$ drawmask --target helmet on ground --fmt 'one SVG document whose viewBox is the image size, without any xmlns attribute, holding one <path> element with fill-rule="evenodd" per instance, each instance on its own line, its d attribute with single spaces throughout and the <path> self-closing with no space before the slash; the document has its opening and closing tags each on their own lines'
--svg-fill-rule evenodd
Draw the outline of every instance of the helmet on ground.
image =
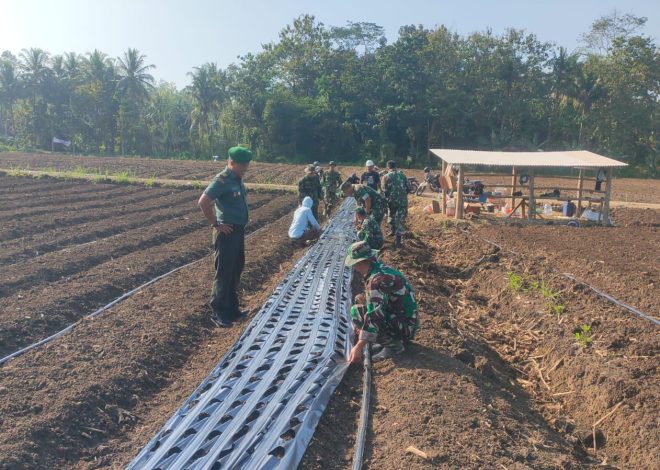
<svg viewBox="0 0 660 470">
<path fill-rule="evenodd" d="M 213 158 L 213 161 L 220 161 L 220 157 L 221 156 L 215 155 L 211 158 Z"/>
</svg>

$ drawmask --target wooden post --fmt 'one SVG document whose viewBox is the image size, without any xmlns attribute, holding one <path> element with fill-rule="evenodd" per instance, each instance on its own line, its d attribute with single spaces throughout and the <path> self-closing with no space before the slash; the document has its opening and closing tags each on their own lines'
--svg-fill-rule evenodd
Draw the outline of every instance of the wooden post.
<svg viewBox="0 0 660 470">
<path fill-rule="evenodd" d="M 603 217 L 602 224 L 604 226 L 609 226 L 610 201 L 611 194 L 612 178 L 613 174 L 612 167 L 607 168 L 607 178 L 606 183 L 604 203 L 602 209 L 602 219 Z"/>
<path fill-rule="evenodd" d="M 512 185 L 511 192 L 511 207 L 512 211 L 516 206 L 514 193 L 516 192 L 517 188 L 517 175 L 515 165 L 512 169 L 512 180 L 511 187 Z"/>
<path fill-rule="evenodd" d="M 441 211 L 442 215 L 446 216 L 447 200 L 446 202 L 447 193 L 446 189 L 441 185 Z M 442 170 L 441 181 L 444 177 L 446 169 L 446 163 L 443 159 L 442 162 Z"/>
<path fill-rule="evenodd" d="M 578 191 L 578 198 L 576 210 L 575 217 L 578 218 L 581 216 L 582 208 L 581 204 L 582 202 L 583 192 L 584 174 L 584 170 L 580 168 L 579 172 Z"/>
<path fill-rule="evenodd" d="M 464 213 L 464 206 L 463 208 L 464 200 L 463 190 L 464 182 L 464 172 L 463 165 L 460 163 L 459 168 L 457 194 L 456 210 L 455 215 L 456 219 L 463 219 Z"/>
<path fill-rule="evenodd" d="M 535 218 L 536 212 L 535 189 L 534 186 L 534 173 L 533 169 L 530 169 L 529 176 L 529 180 L 528 184 L 529 188 L 528 212 L 527 217 L 528 215 L 528 220 L 532 220 Z"/>
</svg>

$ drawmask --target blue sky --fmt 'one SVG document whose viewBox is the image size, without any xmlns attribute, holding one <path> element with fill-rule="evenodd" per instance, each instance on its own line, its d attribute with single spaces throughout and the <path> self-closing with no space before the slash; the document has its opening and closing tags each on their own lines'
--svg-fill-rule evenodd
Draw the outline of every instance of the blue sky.
<svg viewBox="0 0 660 470">
<path fill-rule="evenodd" d="M 54 54 L 70 51 L 87 52 L 96 48 L 116 57 L 129 47 L 135 47 L 148 56 L 148 62 L 158 66 L 154 73 L 155 78 L 174 82 L 180 88 L 188 84 L 187 71 L 205 62 L 217 62 L 222 68 L 237 60 L 237 56 L 260 50 L 262 44 L 276 40 L 280 30 L 300 14 L 309 13 L 327 25 L 345 25 L 347 21 L 369 21 L 384 26 L 389 41 L 395 40 L 399 26 L 406 24 L 422 24 L 430 28 L 442 24 L 462 34 L 484 30 L 489 27 L 498 33 L 509 27 L 521 28 L 534 33 L 542 40 L 554 42 L 571 50 L 577 47 L 580 34 L 588 31 L 593 20 L 614 10 L 649 17 L 645 33 L 657 39 L 660 35 L 660 1 L 656 0 L 425 0 L 388 1 L 358 0 L 232 0 L 57 0 L 0 0 L 0 51 L 8 49 L 17 54 L 23 48 L 40 47 Z"/>
</svg>

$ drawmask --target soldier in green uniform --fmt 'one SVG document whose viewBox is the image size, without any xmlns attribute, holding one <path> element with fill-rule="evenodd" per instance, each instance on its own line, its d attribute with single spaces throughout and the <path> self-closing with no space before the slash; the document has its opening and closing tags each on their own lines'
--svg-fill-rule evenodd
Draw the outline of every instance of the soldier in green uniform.
<svg viewBox="0 0 660 470">
<path fill-rule="evenodd" d="M 372 361 L 377 362 L 401 353 L 405 350 L 404 344 L 412 340 L 419 327 L 416 302 L 412 288 L 404 276 L 398 271 L 384 264 L 377 259 L 378 250 L 372 250 L 364 240 L 350 245 L 344 265 L 351 267 L 365 279 L 365 293 L 356 296 L 356 304 L 351 307 L 350 313 L 353 324 L 359 334 L 358 341 L 350 353 L 349 360 L 352 364 L 361 361 L 364 346 L 368 343 L 375 343 L 372 348 L 378 351 Z"/>
<path fill-rule="evenodd" d="M 212 309 L 211 319 L 220 327 L 229 328 L 234 320 L 239 320 L 245 316 L 247 312 L 241 312 L 239 306 L 238 287 L 245 262 L 244 230 L 248 220 L 248 206 L 245 186 L 242 180 L 247 171 L 252 155 L 251 151 L 242 147 L 231 147 L 228 152 L 227 167 L 213 179 L 199 199 L 198 204 L 204 215 L 213 228 L 213 233 L 215 274 L 210 305 Z"/>
<path fill-rule="evenodd" d="M 318 220 L 318 210 L 319 202 L 323 196 L 321 183 L 316 173 L 314 165 L 309 165 L 305 171 L 305 175 L 298 183 L 298 192 L 299 204 L 302 204 L 303 199 L 306 197 L 310 197 L 313 201 L 312 212 L 316 220 Z"/>
<path fill-rule="evenodd" d="M 380 226 L 373 217 L 366 213 L 364 208 L 359 207 L 355 209 L 355 218 L 354 222 L 357 232 L 358 239 L 366 242 L 373 250 L 379 250 L 383 247 L 384 239 Z"/>
<path fill-rule="evenodd" d="M 358 206 L 363 207 L 368 214 L 372 215 L 378 224 L 379 224 L 383 221 L 386 205 L 384 197 L 376 191 L 368 186 L 360 184 L 361 185 L 351 185 L 348 181 L 341 184 L 341 189 L 345 197 L 353 196 L 357 202 Z"/>
<path fill-rule="evenodd" d="M 390 160 L 387 164 L 389 172 L 383 178 L 383 194 L 387 200 L 388 210 L 388 220 L 391 230 L 391 235 L 395 235 L 395 247 L 401 247 L 401 238 L 405 231 L 405 220 L 407 216 L 408 206 L 408 180 L 404 173 L 396 170 L 396 161 Z"/>
<path fill-rule="evenodd" d="M 334 161 L 329 162 L 329 170 L 323 174 L 324 204 L 324 214 L 328 216 L 337 203 L 339 198 L 338 194 L 342 181 L 341 174 L 336 169 L 336 165 Z"/>
</svg>

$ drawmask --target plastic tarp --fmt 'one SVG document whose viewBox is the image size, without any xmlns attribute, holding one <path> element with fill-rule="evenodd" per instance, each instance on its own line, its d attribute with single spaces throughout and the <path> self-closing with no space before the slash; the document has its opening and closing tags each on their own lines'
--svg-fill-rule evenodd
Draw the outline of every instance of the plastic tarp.
<svg viewBox="0 0 660 470">
<path fill-rule="evenodd" d="M 318 242 L 305 253 L 255 316 L 241 337 L 190 397 L 128 466 L 131 470 L 160 469 L 291 469 L 296 467 L 303 455 L 330 397 L 347 368 L 346 358 L 351 344 L 352 331 L 349 318 L 351 272 L 343 263 L 347 246 L 356 238 L 352 224 L 352 213 L 355 203 L 351 197 L 344 202 Z"/>
</svg>

